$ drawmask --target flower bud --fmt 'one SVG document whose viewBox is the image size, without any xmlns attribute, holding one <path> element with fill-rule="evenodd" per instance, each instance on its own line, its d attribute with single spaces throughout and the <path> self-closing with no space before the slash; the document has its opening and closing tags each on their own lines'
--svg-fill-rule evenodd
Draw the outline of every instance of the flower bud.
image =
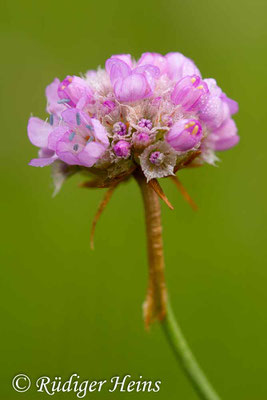
<svg viewBox="0 0 267 400">
<path fill-rule="evenodd" d="M 110 100 L 107 100 L 103 102 L 103 106 L 106 114 L 107 114 L 111 113 L 114 109 L 115 108 L 115 104 L 114 102 Z"/>
<path fill-rule="evenodd" d="M 139 132 L 141 133 L 136 133 L 133 137 L 133 142 L 136 148 L 142 148 L 146 146 L 150 143 L 150 137 L 148 133 L 146 132 Z"/>
<path fill-rule="evenodd" d="M 149 161 L 153 164 L 157 166 L 161 165 L 164 159 L 164 154 L 159 151 L 155 151 L 150 154 Z"/>
<path fill-rule="evenodd" d="M 124 140 L 121 140 L 115 144 L 113 148 L 114 152 L 118 157 L 125 158 L 129 157 L 130 153 L 130 149 L 131 145 L 130 143 Z"/>
<path fill-rule="evenodd" d="M 119 135 L 120 136 L 122 136 L 126 135 L 127 131 L 127 128 L 125 123 L 121 122 L 118 122 L 113 125 L 113 133 L 115 133 Z"/>
<path fill-rule="evenodd" d="M 138 126 L 142 128 L 147 128 L 149 130 L 153 129 L 152 128 L 152 124 L 151 120 L 143 118 L 138 122 Z"/>
</svg>

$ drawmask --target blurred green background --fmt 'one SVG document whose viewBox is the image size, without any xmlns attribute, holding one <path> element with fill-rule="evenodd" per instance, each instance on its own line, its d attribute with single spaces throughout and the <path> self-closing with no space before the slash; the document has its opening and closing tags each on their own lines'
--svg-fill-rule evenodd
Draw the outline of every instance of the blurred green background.
<svg viewBox="0 0 267 400">
<path fill-rule="evenodd" d="M 162 206 L 167 279 L 173 306 L 185 334 L 200 363 L 224 400 L 267 400 L 267 350 L 266 190 L 266 161 L 267 129 L 266 106 L 267 30 L 266 19 L 267 1 L 215 0 L 206 1 L 156 0 L 127 2 L 119 0 L 114 2 L 77 0 L 73 2 L 16 0 L 2 2 L 1 19 L 1 171 L 1 374 L 1 399 L 46 399 L 48 395 L 38 393 L 32 388 L 25 394 L 16 393 L 11 386 L 13 375 L 26 372 L 33 380 L 42 375 L 67 377 L 76 372 L 84 379 L 107 379 L 117 374 L 163 381 L 159 393 L 92 393 L 88 396 L 99 399 L 145 399 L 149 398 L 166 399 L 197 400 L 195 393 L 177 365 L 159 326 L 155 324 L 149 333 L 144 331 L 141 308 L 147 284 L 147 270 L 143 211 L 139 189 L 134 181 L 120 186 L 97 226 L 95 252 L 89 249 L 90 223 L 104 191 L 88 191 L 77 188 L 80 177 L 70 179 L 56 198 L 52 198 L 51 168 L 38 169 L 26 165 L 38 152 L 27 140 L 26 127 L 30 114 L 46 117 L 44 89 L 56 76 L 62 79 L 68 74 L 78 74 L 102 64 L 112 54 L 130 52 L 137 58 L 144 51 L 170 52 L 179 51 L 194 59 L 205 77 L 215 77 L 227 94 L 240 102 L 240 113 L 235 117 L 241 138 L 240 145 L 222 155 L 218 169 L 210 166 L 181 172 L 180 177 L 200 208 L 197 213 L 192 212 L 170 181 L 162 184 L 175 208 L 174 212 Z M 73 394 L 56 394 L 55 398 L 75 399 Z"/>
</svg>

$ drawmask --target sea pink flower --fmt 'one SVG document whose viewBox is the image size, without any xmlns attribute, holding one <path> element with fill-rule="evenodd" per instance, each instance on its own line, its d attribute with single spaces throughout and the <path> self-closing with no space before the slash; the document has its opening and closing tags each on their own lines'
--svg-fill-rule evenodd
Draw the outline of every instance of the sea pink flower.
<svg viewBox="0 0 267 400">
<path fill-rule="evenodd" d="M 59 84 L 58 91 L 58 95 L 61 100 L 60 101 L 65 103 L 72 107 L 83 108 L 85 104 L 89 103 L 93 97 L 93 93 L 91 89 L 82 78 L 75 76 L 68 76 Z"/>
<path fill-rule="evenodd" d="M 200 77 L 196 75 L 187 76 L 178 81 L 173 90 L 171 94 L 171 98 L 172 102 L 176 105 L 180 105 L 185 111 L 193 111 L 193 110 L 197 111 L 201 109 L 206 102 L 208 98 L 209 90 L 207 84 L 203 81 L 202 81 Z"/>
<path fill-rule="evenodd" d="M 62 118 L 66 125 L 65 128 L 58 128 L 62 131 L 59 133 L 53 130 L 48 139 L 48 147 L 54 150 L 59 158 L 63 161 L 71 165 L 81 165 L 87 167 L 93 166 L 104 153 L 109 143 L 106 130 L 97 119 L 91 118 L 86 114 L 70 108 L 62 113 Z"/>
<path fill-rule="evenodd" d="M 86 114 L 75 109 L 69 109 L 62 112 L 63 123 L 55 127 L 37 118 L 33 117 L 29 120 L 28 129 L 28 134 L 31 141 L 34 145 L 39 147 L 43 150 L 39 154 L 39 159 L 35 159 L 31 161 L 30 165 L 37 166 L 43 166 L 48 165 L 59 159 L 70 165 L 81 165 L 87 167 L 93 166 L 104 153 L 109 143 L 106 130 L 97 119 L 91 118 Z"/>
<path fill-rule="evenodd" d="M 139 167 L 148 180 L 173 174 L 186 159 L 186 165 L 194 159 L 198 165 L 205 162 L 213 164 L 216 159 L 215 151 L 227 150 L 239 142 L 237 128 L 231 116 L 238 111 L 238 104 L 224 93 L 213 78 L 203 79 L 194 62 L 180 53 L 169 53 L 165 55 L 146 52 L 136 62 L 128 53 L 111 56 L 105 63 L 105 69 L 89 70 L 84 77 L 68 76 L 61 82 L 57 77 L 46 89 L 48 120 L 44 121 L 35 117 L 30 117 L 28 125 L 28 135 L 31 142 L 39 148 L 38 157 L 31 160 L 30 165 L 41 167 L 55 163 L 57 191 L 64 179 L 59 174 L 69 174 L 85 169 L 109 181 L 125 175 Z M 61 164 L 69 166 L 65 169 Z"/>
<path fill-rule="evenodd" d="M 56 78 L 46 89 L 48 122 L 32 116 L 28 123 L 28 136 L 33 145 L 39 148 L 38 157 L 30 161 L 30 166 L 41 167 L 52 164 L 52 174 L 55 188 L 54 195 L 58 192 L 66 178 L 78 172 L 91 178 L 80 186 L 91 188 L 108 188 L 105 196 L 98 209 L 93 222 L 91 234 L 91 244 L 92 248 L 95 226 L 117 185 L 134 175 L 142 191 L 145 208 L 149 254 L 150 278 L 144 310 L 145 323 L 148 328 L 154 318 L 166 323 L 165 327 L 173 343 L 181 338 L 181 333 L 175 333 L 176 327 L 170 310 L 167 306 L 167 294 L 164 280 L 160 206 L 157 196 L 173 209 L 157 180 L 169 176 L 195 210 L 195 205 L 175 175 L 178 170 L 194 164 L 198 166 L 205 162 L 214 164 L 217 159 L 215 151 L 227 150 L 239 142 L 236 125 L 231 116 L 238 111 L 238 104 L 221 91 L 214 79 L 202 79 L 200 72 L 193 62 L 180 53 L 169 53 L 164 56 L 160 54 L 146 52 L 136 62 L 128 53 L 111 56 L 105 63 L 105 69 L 90 70 L 82 77 L 68 76 L 61 82 Z M 183 340 L 181 344 L 175 345 L 175 352 L 189 365 L 186 369 L 194 381 L 199 392 L 206 398 L 219 398 L 207 380 L 188 351 L 186 344 Z"/>
<path fill-rule="evenodd" d="M 133 102 L 150 97 L 152 95 L 155 84 L 155 80 L 159 78 L 160 74 L 160 70 L 155 66 L 148 64 L 139 66 L 133 69 L 125 62 L 120 58 L 113 56 L 106 61 L 106 70 L 110 77 L 110 80 L 113 86 L 114 92 L 117 99 L 122 102 Z"/>
<path fill-rule="evenodd" d="M 167 143 L 177 151 L 187 151 L 191 149 L 201 142 L 202 134 L 202 128 L 200 124 L 197 120 L 193 119 L 182 119 L 175 123 L 171 128 L 167 134 L 166 139 Z"/>
</svg>

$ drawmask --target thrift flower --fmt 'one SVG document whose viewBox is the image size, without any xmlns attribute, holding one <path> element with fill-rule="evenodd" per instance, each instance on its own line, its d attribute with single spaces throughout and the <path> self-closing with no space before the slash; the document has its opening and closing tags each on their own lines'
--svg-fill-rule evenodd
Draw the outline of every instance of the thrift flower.
<svg viewBox="0 0 267 400">
<path fill-rule="evenodd" d="M 194 62 L 180 53 L 169 53 L 165 55 L 146 52 L 136 61 L 128 54 L 113 55 L 105 62 L 105 69 L 91 70 L 81 77 L 69 75 L 61 81 L 57 77 L 46 89 L 48 118 L 44 121 L 36 117 L 31 117 L 28 124 L 28 135 L 31 142 L 39 148 L 38 157 L 31 160 L 30 165 L 41 167 L 60 162 L 69 166 L 76 172 L 89 169 L 91 173 L 103 180 L 108 179 L 115 180 L 125 178 L 139 167 L 148 181 L 166 176 L 171 176 L 179 169 L 192 164 L 214 163 L 217 158 L 214 152 L 226 150 L 236 145 L 239 140 L 237 129 L 232 117 L 238 110 L 238 104 L 226 95 L 213 78 L 203 79 Z M 65 171 L 70 169 L 58 168 L 57 171 Z"/>
<path fill-rule="evenodd" d="M 136 61 L 128 54 L 113 55 L 105 62 L 105 69 L 91 70 L 81 77 L 68 75 L 62 82 L 57 77 L 46 89 L 48 117 L 45 121 L 35 117 L 30 118 L 28 124 L 28 136 L 33 145 L 38 148 L 38 157 L 31 160 L 30 165 L 37 167 L 43 167 L 51 164 L 56 195 L 67 177 L 79 172 L 91 177 L 89 181 L 82 183 L 81 187 L 96 188 L 108 188 L 93 221 L 91 233 L 91 244 L 92 248 L 96 223 L 112 195 L 117 185 L 133 176 L 139 184 L 144 202 L 149 269 L 149 281 L 147 295 L 144 305 L 144 318 L 147 328 L 156 318 L 161 322 L 177 358 L 181 360 L 184 368 L 201 397 L 208 400 L 219 398 L 196 362 L 172 314 L 165 284 L 162 232 L 159 197 L 173 210 L 158 181 L 159 178 L 167 177 L 171 179 L 194 210 L 196 206 L 175 174 L 179 169 L 208 163 L 214 165 L 218 158 L 214 152 L 228 150 L 239 142 L 236 125 L 232 117 L 238 110 L 238 104 L 224 93 L 214 79 L 202 77 L 194 62 L 180 53 L 169 53 L 165 55 L 146 52 Z"/>
<path fill-rule="evenodd" d="M 197 120 L 193 119 L 182 119 L 175 123 L 168 132 L 166 136 L 166 141 L 177 151 L 185 151 L 190 150 L 198 144 L 200 143 L 202 136 L 202 129 L 201 125 Z"/>
</svg>

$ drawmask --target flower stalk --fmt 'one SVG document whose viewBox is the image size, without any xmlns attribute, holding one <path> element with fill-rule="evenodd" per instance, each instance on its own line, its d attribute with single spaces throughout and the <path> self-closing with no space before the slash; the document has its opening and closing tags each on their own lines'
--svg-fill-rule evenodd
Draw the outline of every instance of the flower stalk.
<svg viewBox="0 0 267 400">
<path fill-rule="evenodd" d="M 172 350 L 177 360 L 180 364 L 200 398 L 204 400 L 220 400 L 220 399 L 198 364 L 188 344 L 187 343 L 171 309 L 170 303 L 167 299 L 167 292 L 164 274 L 164 261 L 160 204 L 158 195 L 151 185 L 147 184 L 145 177 L 140 172 L 136 172 L 135 177 L 139 185 L 143 197 L 146 227 L 149 270 L 149 280 L 147 294 L 144 306 L 144 316 L 146 328 L 149 328 L 151 322 L 157 319 L 161 322 L 161 325 Z"/>
<path fill-rule="evenodd" d="M 167 294 L 164 273 L 164 263 L 163 248 L 162 233 L 161 216 L 159 198 L 152 186 L 147 184 L 146 179 L 143 174 L 138 171 L 135 173 L 135 177 L 138 183 L 142 193 L 145 211 L 145 218 L 147 238 L 147 246 L 149 270 L 149 279 L 146 299 L 144 305 L 144 319 L 146 328 L 148 328 L 153 321 L 157 319 L 163 321 L 166 315 L 167 303 Z"/>
</svg>

